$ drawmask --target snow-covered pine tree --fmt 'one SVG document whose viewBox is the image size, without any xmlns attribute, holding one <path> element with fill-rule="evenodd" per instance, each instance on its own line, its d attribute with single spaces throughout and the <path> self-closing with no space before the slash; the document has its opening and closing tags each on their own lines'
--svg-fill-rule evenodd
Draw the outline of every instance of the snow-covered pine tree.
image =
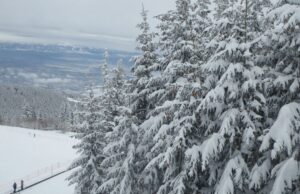
<svg viewBox="0 0 300 194">
<path fill-rule="evenodd" d="M 36 114 L 33 107 L 28 103 L 25 103 L 24 107 L 23 108 L 23 115 L 22 117 L 26 120 L 35 120 L 36 118 Z"/>
<path fill-rule="evenodd" d="M 89 100 L 86 108 L 87 108 L 85 115 L 85 123 L 81 125 L 82 128 L 76 137 L 80 140 L 80 143 L 73 147 L 77 149 L 79 154 L 80 154 L 79 158 L 75 160 L 71 166 L 71 168 L 78 168 L 67 178 L 70 180 L 70 184 L 75 184 L 75 192 L 82 194 L 97 193 L 98 187 L 103 183 L 104 170 L 99 167 L 105 156 L 101 153 L 103 149 L 104 145 L 104 134 L 102 130 L 102 124 L 101 119 L 102 117 L 98 103 L 98 99 L 94 95 L 93 91 L 91 91 L 89 96 Z"/>
<path fill-rule="evenodd" d="M 254 52 L 253 54 L 251 41 L 259 34 L 259 30 L 253 28 L 254 24 L 259 26 L 259 23 L 250 23 L 250 21 L 258 21 L 252 19 L 248 16 L 260 15 L 260 10 L 252 7 L 257 5 L 258 1 L 252 1 L 252 5 L 245 0 L 215 0 L 216 7 L 213 25 L 210 29 L 211 35 L 211 39 L 207 46 L 210 51 L 214 51 L 207 62 L 202 67 L 207 76 L 204 85 L 208 92 L 199 107 L 200 130 L 205 138 L 201 146 L 195 146 L 193 150 L 201 153 L 203 175 L 207 183 L 201 189 L 203 193 L 229 194 L 238 193 L 247 193 L 248 189 L 249 170 L 254 166 L 257 156 L 255 148 L 256 146 L 256 139 L 262 130 L 264 119 L 264 108 L 265 99 L 262 93 L 263 89 L 262 81 L 263 69 L 257 66 L 253 62 Z"/>
<path fill-rule="evenodd" d="M 191 12 L 194 8 L 190 0 L 176 0 L 176 10 L 172 10 L 165 14 L 157 16 L 160 21 L 158 28 L 160 31 L 159 36 L 159 47 L 163 55 L 160 64 L 160 68 L 162 71 L 166 69 L 169 63 L 174 60 L 181 60 L 184 62 L 193 60 L 195 56 L 195 50 L 197 37 L 197 33 L 195 29 L 195 19 Z"/>
<path fill-rule="evenodd" d="M 69 121 L 70 117 L 69 112 L 71 112 L 71 109 L 69 103 L 65 103 L 61 105 L 60 110 L 59 121 L 60 121 L 57 129 L 67 129 L 71 126 L 69 126 Z M 42 119 L 41 117 L 40 119 Z"/>
<path fill-rule="evenodd" d="M 129 106 L 132 112 L 130 115 L 128 109 L 126 118 L 131 122 L 133 117 L 135 122 L 133 126 L 137 125 L 139 127 L 138 131 L 139 132 L 135 131 L 138 141 L 135 141 L 133 145 L 136 146 L 135 157 L 135 172 L 138 173 L 142 172 L 148 162 L 145 156 L 149 148 L 148 140 L 143 142 L 140 141 L 142 139 L 144 132 L 139 125 L 144 122 L 147 117 L 147 113 L 154 108 L 155 100 L 149 96 L 155 92 L 161 87 L 160 82 L 156 82 L 160 79 L 154 75 L 158 74 L 157 69 L 157 55 L 156 53 L 157 45 L 158 44 L 154 43 L 155 33 L 150 32 L 150 27 L 148 22 L 147 13 L 143 5 L 141 14 L 142 22 L 136 26 L 140 30 L 140 34 L 137 38 L 136 41 L 138 45 L 136 49 L 142 53 L 140 55 L 134 58 L 134 64 L 132 70 L 134 76 L 129 82 Z M 139 183 L 135 185 L 134 191 L 143 191 L 143 186 L 150 186 L 144 183 L 147 181 L 144 176 L 137 176 L 139 177 L 134 177 Z"/>
<path fill-rule="evenodd" d="M 112 114 L 114 128 L 106 134 L 106 138 L 107 144 L 103 150 L 107 157 L 105 159 L 102 163 L 101 166 L 106 169 L 105 180 L 98 190 L 99 193 L 110 193 L 123 194 L 138 193 L 136 190 L 137 186 L 136 181 L 137 180 L 136 176 L 134 163 L 135 161 L 135 149 L 137 138 L 137 127 L 135 124 L 137 121 L 128 107 L 129 105 L 129 94 L 125 94 L 126 88 L 126 84 L 124 72 L 121 66 L 119 66 L 113 70 L 108 81 L 107 94 L 110 99 L 111 104 L 109 105 L 114 106 Z"/>
<path fill-rule="evenodd" d="M 109 79 L 109 54 L 108 50 L 105 50 L 103 55 L 104 59 L 104 61 L 102 65 L 101 66 L 101 71 L 103 90 L 105 90 L 105 87 L 108 86 L 108 83 L 107 83 Z"/>
<path fill-rule="evenodd" d="M 120 93 L 120 91 L 114 91 L 114 89 L 111 78 L 112 72 L 110 68 L 108 67 L 110 66 L 109 59 L 109 52 L 106 50 L 104 53 L 104 62 L 101 67 L 102 77 L 102 88 L 101 95 L 99 101 L 101 105 L 101 110 L 103 114 L 102 117 L 103 115 L 102 121 L 105 127 L 105 132 L 110 132 L 112 131 L 114 126 L 115 126 L 114 121 L 114 116 L 116 116 L 116 108 L 119 104 L 119 100 L 115 98 L 120 98 L 113 92 Z M 123 83 L 118 83 L 119 85 Z"/>
<path fill-rule="evenodd" d="M 132 116 L 131 110 L 125 106 L 119 106 L 118 108 L 119 116 L 116 116 L 115 119 L 117 123 L 112 132 L 108 135 L 109 143 L 104 150 L 107 156 L 108 156 L 102 164 L 107 168 L 107 176 L 106 180 L 99 190 L 101 193 L 122 194 L 138 194 L 138 186 L 137 182 L 138 178 L 137 171 L 135 164 L 136 158 L 136 152 L 138 126 L 134 124 L 137 122 L 136 117 Z"/>
<path fill-rule="evenodd" d="M 106 135 L 113 130 L 114 124 L 114 118 L 116 110 L 116 103 L 120 100 L 111 100 L 115 96 L 113 87 L 112 89 L 112 82 L 110 78 L 111 71 L 109 69 L 109 54 L 107 50 L 104 53 L 104 61 L 101 66 L 102 80 L 103 87 L 100 96 L 95 97 L 92 89 L 88 99 L 83 99 L 77 106 L 75 127 L 74 125 L 73 127 L 78 134 L 76 137 L 80 140 L 79 144 L 75 146 L 81 156 L 72 164 L 71 168 L 80 167 L 68 179 L 70 180 L 70 184 L 76 184 L 76 192 L 80 193 L 105 193 L 98 190 L 105 180 L 107 171 L 103 168 L 102 163 L 106 157 L 103 150 L 107 143 Z"/>
<path fill-rule="evenodd" d="M 299 1 L 287 0 L 286 1 L 278 0 L 271 10 L 268 14 L 265 23 L 268 28 L 267 30 L 261 38 L 262 46 L 261 52 L 263 56 L 261 59 L 264 64 L 269 67 L 269 75 L 270 79 L 266 86 L 270 109 L 271 107 L 270 117 L 275 119 L 281 107 L 285 104 L 292 101 L 297 98 L 300 90 L 299 71 L 300 73 L 298 51 L 299 47 L 299 36 L 298 38 L 299 30 Z"/>
<path fill-rule="evenodd" d="M 131 82 L 131 88 L 130 104 L 134 115 L 136 115 L 140 122 L 145 120 L 147 112 L 148 112 L 149 104 L 147 101 L 147 96 L 152 92 L 151 88 L 147 87 L 149 81 L 152 76 L 153 67 L 157 61 L 156 46 L 153 40 L 156 34 L 150 32 L 150 28 L 147 17 L 147 12 L 143 7 L 141 14 L 142 18 L 142 22 L 136 26 L 140 31 L 140 35 L 138 36 L 136 41 L 138 45 L 136 49 L 142 53 L 133 59 L 134 63 L 132 70 L 134 76 Z"/>
<path fill-rule="evenodd" d="M 36 129 L 37 128 L 36 124 L 37 126 L 37 115 L 34 109 L 34 107 L 27 102 L 25 102 L 23 108 L 22 106 L 23 112 L 22 117 L 22 121 L 26 128 L 27 127 Z"/>
<path fill-rule="evenodd" d="M 144 189 L 142 193 L 197 193 L 198 176 L 189 176 L 189 172 L 198 171 L 197 166 L 191 166 L 190 163 L 186 163 L 186 159 L 190 157 L 189 150 L 197 141 L 198 134 L 194 124 L 194 111 L 199 103 L 200 87 L 200 83 L 198 79 L 199 65 L 196 53 L 197 33 L 194 27 L 195 18 L 192 15 L 193 6 L 190 0 L 176 0 L 176 10 L 171 11 L 158 17 L 161 22 L 159 26 L 160 31 L 160 50 L 164 54 L 159 64 L 160 78 L 155 77 L 156 83 L 161 83 L 159 90 L 152 93 L 149 97 L 149 101 L 154 102 L 155 108 L 148 113 L 147 119 L 141 126 L 143 132 L 142 145 L 148 145 L 148 152 L 144 157 L 149 161 L 142 174 L 143 178 Z"/>
<path fill-rule="evenodd" d="M 208 44 L 210 36 L 210 28 L 212 25 L 211 17 L 212 13 L 211 6 L 211 1 L 209 0 L 197 0 L 195 3 L 195 9 L 193 13 L 193 24 L 196 31 L 198 35 L 197 34 L 196 43 L 196 52 L 198 59 L 202 65 L 208 58 L 210 55 L 212 51 L 211 51 L 205 46 Z"/>
<path fill-rule="evenodd" d="M 269 124 L 268 128 L 262 138 L 262 143 L 260 150 L 263 154 L 259 162 L 253 170 L 250 187 L 253 189 L 262 193 L 296 193 L 300 191 L 300 178 L 299 164 L 300 160 L 299 156 L 300 148 L 300 71 L 300 58 L 299 54 L 300 48 L 300 2 L 295 0 L 279 0 L 273 7 L 268 14 L 265 23 L 269 27 L 260 39 L 261 45 L 262 61 L 269 69 L 268 76 L 269 80 L 266 84 L 267 97 Z"/>
<path fill-rule="evenodd" d="M 118 116 L 119 112 L 117 111 L 118 107 L 123 105 L 124 99 L 124 94 L 125 88 L 124 90 L 125 82 L 125 73 L 123 67 L 122 61 L 120 60 L 119 59 L 117 66 L 111 70 L 107 76 L 107 82 L 104 87 L 105 94 L 106 98 L 106 102 L 110 110 L 110 115 L 112 116 L 112 120 L 113 122 L 115 116 Z"/>
<path fill-rule="evenodd" d="M 87 105 L 89 101 L 89 96 L 85 96 L 80 99 L 80 101 L 76 102 L 75 106 L 74 107 L 73 119 L 73 123 L 70 127 L 72 132 L 83 133 L 86 128 L 87 127 L 83 125 L 86 125 L 86 119 Z"/>
</svg>

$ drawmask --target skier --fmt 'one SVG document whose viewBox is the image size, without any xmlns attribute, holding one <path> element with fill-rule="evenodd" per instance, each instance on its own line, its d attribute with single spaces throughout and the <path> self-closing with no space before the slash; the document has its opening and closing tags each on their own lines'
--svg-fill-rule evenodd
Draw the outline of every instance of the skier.
<svg viewBox="0 0 300 194">
<path fill-rule="evenodd" d="M 25 181 L 21 180 L 21 190 L 25 189 L 24 188 L 24 182 Z"/>
<path fill-rule="evenodd" d="M 17 185 L 17 183 L 15 181 L 13 185 L 14 193 L 16 193 Z"/>
</svg>

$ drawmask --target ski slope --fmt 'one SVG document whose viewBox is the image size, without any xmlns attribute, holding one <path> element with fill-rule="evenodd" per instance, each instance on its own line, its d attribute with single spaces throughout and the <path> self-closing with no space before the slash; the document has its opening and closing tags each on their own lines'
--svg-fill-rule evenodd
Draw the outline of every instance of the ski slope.
<svg viewBox="0 0 300 194">
<path fill-rule="evenodd" d="M 42 183 L 20 193 L 21 194 L 74 194 L 74 187 L 72 186 L 68 186 L 68 183 L 65 181 L 68 176 L 69 176 L 71 172 L 68 172 Z"/>
<path fill-rule="evenodd" d="M 0 126 L 0 194 L 4 193 L 11 189 L 13 182 L 16 181 L 19 187 L 20 180 L 24 179 L 24 186 L 31 184 L 56 173 L 65 170 L 76 156 L 76 151 L 72 149 L 72 145 L 76 144 L 77 140 L 71 137 L 71 134 L 65 134 L 55 131 L 43 131 L 12 127 L 4 126 Z M 73 194 L 73 187 L 68 186 L 68 182 L 64 179 L 68 176 L 68 172 L 53 179 L 43 183 L 23 193 L 40 193 L 47 194 L 45 187 L 49 189 L 49 193 L 61 193 L 61 192 L 53 192 L 54 187 L 59 190 L 64 192 L 61 194 Z"/>
</svg>

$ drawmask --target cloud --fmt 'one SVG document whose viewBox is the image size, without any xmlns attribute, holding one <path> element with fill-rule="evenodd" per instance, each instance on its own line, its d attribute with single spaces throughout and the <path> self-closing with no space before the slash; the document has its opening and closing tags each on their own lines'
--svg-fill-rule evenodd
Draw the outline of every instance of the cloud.
<svg viewBox="0 0 300 194">
<path fill-rule="evenodd" d="M 39 78 L 39 76 L 37 74 L 33 73 L 18 72 L 18 76 L 22 77 L 26 79 L 28 79 L 35 80 Z"/>
<path fill-rule="evenodd" d="M 56 31 L 52 30 L 42 29 L 38 31 L 30 29 L 23 29 L 20 32 L 19 29 L 8 30 L 0 27 L 0 42 L 8 42 L 31 43 L 53 44 L 70 45 L 68 44 L 74 45 L 89 46 L 103 48 L 113 49 L 117 48 L 121 50 L 134 50 L 135 44 L 134 40 L 129 38 L 98 34 L 85 33 L 81 32 L 72 31 Z"/>
<path fill-rule="evenodd" d="M 39 75 L 35 73 L 27 72 L 23 70 L 17 70 L 16 69 L 17 73 L 13 73 L 20 78 L 24 78 L 27 81 L 29 81 L 36 85 L 40 85 L 57 84 L 64 84 L 72 82 L 72 80 L 68 78 L 64 78 L 52 77 L 53 75 L 50 77 L 49 76 L 51 75 L 45 74 Z M 8 70 L 10 69 L 9 67 Z"/>
<path fill-rule="evenodd" d="M 51 84 L 58 83 L 63 84 L 71 82 L 73 80 L 61 78 L 41 78 L 39 79 L 35 79 L 36 84 L 37 83 L 44 84 Z"/>
<path fill-rule="evenodd" d="M 2 33 L 0 37 L 2 41 L 9 40 L 41 42 L 66 43 L 77 44 L 81 43 L 94 46 L 108 45 L 113 44 L 113 47 L 120 47 L 123 49 L 134 48 L 134 40 L 138 32 L 135 25 L 141 21 L 140 14 L 142 2 L 149 11 L 151 27 L 153 27 L 158 23 L 152 17 L 171 9 L 174 5 L 174 0 L 91 0 L 17 0 L 0 0 L 0 30 Z"/>
</svg>

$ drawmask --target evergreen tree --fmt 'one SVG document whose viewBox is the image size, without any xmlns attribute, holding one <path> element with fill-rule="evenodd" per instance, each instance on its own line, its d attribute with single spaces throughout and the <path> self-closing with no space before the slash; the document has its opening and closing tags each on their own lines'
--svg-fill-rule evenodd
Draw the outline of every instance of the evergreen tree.
<svg viewBox="0 0 300 194">
<path fill-rule="evenodd" d="M 122 85 L 122 83 L 116 82 L 118 83 L 113 83 L 111 77 L 112 73 L 111 69 L 109 69 L 110 64 L 109 63 L 109 52 L 106 50 L 104 53 L 104 62 L 101 67 L 102 75 L 102 87 L 101 96 L 99 100 L 101 105 L 101 109 L 103 114 L 102 122 L 103 122 L 106 129 L 104 130 L 107 132 L 111 132 L 115 126 L 114 121 L 114 116 L 116 116 L 116 107 L 120 104 L 120 100 L 118 95 L 115 95 L 121 92 L 115 90 L 115 86 L 114 84 Z"/>
<path fill-rule="evenodd" d="M 72 164 L 72 168 L 78 167 L 71 175 L 68 179 L 70 180 L 70 184 L 76 184 L 75 191 L 82 194 L 89 193 L 97 193 L 98 188 L 103 181 L 104 170 L 99 167 L 105 156 L 101 153 L 104 146 L 104 134 L 101 119 L 102 116 L 98 105 L 98 101 L 91 90 L 89 98 L 89 101 L 87 105 L 87 111 L 85 114 L 85 124 L 80 126 L 83 127 L 80 132 L 76 137 L 80 139 L 80 143 L 73 148 L 78 149 L 78 153 L 80 154 L 79 158 Z"/>
<path fill-rule="evenodd" d="M 148 149 L 145 158 L 149 161 L 143 172 L 143 193 L 188 193 L 197 192 L 195 177 L 188 176 L 189 172 L 194 170 L 189 164 L 185 163 L 186 158 L 190 157 L 189 150 L 195 142 L 198 134 L 194 124 L 194 111 L 199 103 L 198 99 L 200 90 L 200 84 L 198 78 L 199 66 L 196 54 L 195 53 L 197 33 L 193 25 L 195 21 L 192 15 L 193 6 L 189 0 L 176 0 L 176 10 L 169 12 L 158 17 L 161 21 L 159 28 L 161 30 L 159 48 L 163 54 L 158 67 L 160 74 L 160 78 L 154 78 L 156 83 L 160 83 L 161 87 L 149 96 L 149 101 L 154 102 L 155 108 L 148 113 L 148 118 L 141 126 L 143 132 L 142 145 Z"/>
<path fill-rule="evenodd" d="M 107 178 L 103 185 L 100 188 L 101 193 L 131 194 L 138 193 L 137 176 L 135 164 L 136 158 L 136 154 L 137 136 L 138 128 L 135 124 L 137 121 L 131 115 L 131 110 L 126 107 L 118 107 L 118 111 L 121 112 L 119 116 L 115 117 L 118 123 L 111 133 L 107 136 L 109 140 L 109 144 L 105 147 L 104 152 L 108 155 L 107 159 L 103 162 L 103 166 L 107 167 Z"/>
<path fill-rule="evenodd" d="M 36 123 L 37 125 L 37 116 L 38 116 L 35 111 L 33 105 L 32 107 L 29 103 L 25 102 L 25 105 L 23 107 L 23 112 L 22 119 L 24 123 L 25 121 L 25 126 L 28 127 L 36 129 L 37 128 Z"/>
<path fill-rule="evenodd" d="M 69 113 L 70 111 L 70 107 L 68 103 L 64 103 L 66 104 L 62 104 L 60 109 L 60 113 L 59 117 L 60 125 L 58 126 L 60 129 L 69 128 L 69 123 L 70 117 Z M 40 119 L 42 119 L 41 117 Z"/>
<path fill-rule="evenodd" d="M 102 78 L 103 84 L 102 82 L 103 87 L 109 86 L 108 85 L 108 83 L 107 83 L 109 79 L 109 54 L 108 50 L 105 50 L 103 57 L 104 55 L 104 61 L 102 65 L 101 66 L 101 72 Z"/>
<path fill-rule="evenodd" d="M 211 31 L 210 33 L 210 28 L 212 25 L 211 15 L 213 10 L 211 10 L 211 2 L 208 0 L 197 0 L 195 4 L 195 7 L 192 16 L 193 23 L 195 30 L 198 35 L 196 36 L 195 45 L 195 54 L 197 55 L 198 59 L 201 64 L 205 62 L 211 54 L 212 51 L 208 49 L 207 44 L 209 43 L 210 37 Z"/>
<path fill-rule="evenodd" d="M 126 117 L 129 122 L 134 122 L 132 125 L 138 127 L 138 129 L 135 129 L 135 138 L 139 140 L 134 142 L 131 147 L 135 147 L 135 151 L 133 156 L 135 156 L 135 173 L 140 174 L 145 167 L 148 161 L 145 155 L 149 148 L 147 142 L 141 142 L 144 132 L 139 125 L 146 120 L 148 114 L 154 107 L 155 102 L 153 100 L 150 96 L 157 91 L 157 89 L 161 87 L 157 81 L 159 79 L 154 75 L 157 74 L 157 56 L 156 52 L 157 44 L 154 43 L 155 34 L 150 31 L 147 15 L 147 11 L 143 8 L 141 14 L 142 18 L 142 22 L 136 26 L 140 30 L 140 34 L 136 40 L 138 45 L 136 49 L 142 53 L 140 55 L 134 58 L 134 64 L 132 70 L 134 76 L 129 82 L 129 92 L 132 94 L 129 94 L 129 106 L 132 112 L 129 115 L 129 109 Z M 133 178 L 139 182 L 139 184 L 135 186 L 135 192 L 139 191 L 142 192 L 145 186 L 150 184 L 145 183 L 147 181 L 144 176 L 134 176 Z"/>
<path fill-rule="evenodd" d="M 263 69 L 254 65 L 253 57 L 255 56 L 251 42 L 260 32 L 251 28 L 254 24 L 259 26 L 258 20 L 250 20 L 248 16 L 261 13 L 249 5 L 256 6 L 257 1 L 247 5 L 247 1 L 239 0 L 232 0 L 222 1 L 216 0 L 216 8 L 213 25 L 210 29 L 211 33 L 210 41 L 207 45 L 208 49 L 213 52 L 206 63 L 202 65 L 203 71 L 207 76 L 205 85 L 207 93 L 198 109 L 199 113 L 200 129 L 202 133 L 202 145 L 194 148 L 201 153 L 202 169 L 206 182 L 202 189 L 203 193 L 208 193 L 213 192 L 218 194 L 239 193 L 246 193 L 248 190 L 249 170 L 254 166 L 257 157 L 255 153 L 257 144 L 257 138 L 261 132 L 264 120 L 264 107 L 265 99 L 263 95 L 263 87 L 262 83 Z M 254 21 L 250 26 L 250 21 Z"/>
<path fill-rule="evenodd" d="M 129 100 L 125 94 L 126 88 L 124 70 L 119 66 L 112 71 L 109 80 L 109 86 L 107 89 L 107 94 L 113 107 L 113 126 L 112 131 L 109 131 L 106 135 L 107 144 L 103 150 L 107 157 L 105 159 L 101 164 L 106 170 L 105 180 L 98 190 L 101 193 L 118 193 L 123 194 L 136 193 L 136 185 L 135 160 L 135 149 L 137 138 L 137 127 L 134 123 L 138 122 L 132 116 L 131 110 L 127 108 Z"/>
<path fill-rule="evenodd" d="M 131 81 L 131 88 L 130 105 L 132 108 L 133 112 L 137 117 L 141 121 L 145 120 L 147 112 L 148 112 L 149 104 L 147 101 L 147 96 L 152 92 L 151 88 L 147 87 L 149 83 L 149 81 L 152 76 L 153 67 L 157 60 L 157 56 L 155 52 L 156 47 L 153 41 L 155 34 L 150 32 L 150 28 L 147 19 L 147 12 L 143 7 L 141 15 L 142 17 L 142 22 L 137 26 L 141 34 L 137 38 L 137 49 L 142 54 L 134 58 L 134 64 L 132 70 L 134 77 Z"/>
<path fill-rule="evenodd" d="M 33 107 L 28 103 L 25 103 L 24 107 L 23 108 L 23 116 L 22 116 L 24 120 L 31 121 L 35 121 L 37 116 L 36 115 L 36 114 Z"/>
<path fill-rule="evenodd" d="M 300 2 L 290 0 L 286 1 L 280 0 L 273 7 L 268 14 L 265 23 L 268 28 L 264 34 L 260 37 L 261 54 L 262 52 L 261 62 L 267 66 L 269 71 L 266 84 L 267 103 L 269 108 L 268 113 L 268 125 L 262 138 L 262 142 L 260 149 L 263 155 L 253 170 L 250 187 L 257 191 L 264 193 L 268 192 L 273 193 L 295 193 L 299 192 L 299 178 L 300 174 L 299 167 L 299 140 L 300 114 L 299 110 L 300 90 L 300 59 L 299 55 L 300 43 L 300 14 Z"/>
<path fill-rule="evenodd" d="M 195 56 L 195 50 L 197 34 L 194 25 L 195 20 L 191 12 L 194 6 L 192 4 L 190 0 L 176 0 L 176 10 L 172 10 L 165 14 L 157 16 L 160 21 L 158 28 L 160 31 L 159 37 L 160 35 L 159 47 L 163 55 L 160 64 L 160 68 L 163 72 L 167 68 L 168 64 L 174 60 L 178 60 L 184 62 L 191 62 L 196 63 L 193 60 Z"/>
<path fill-rule="evenodd" d="M 107 51 L 104 53 L 105 60 L 101 68 L 102 72 L 103 84 L 101 95 L 95 98 L 92 92 L 87 104 L 88 112 L 84 114 L 80 111 L 83 116 L 85 121 L 79 125 L 79 133 L 78 138 L 81 139 L 81 143 L 75 147 L 80 151 L 81 156 L 78 160 L 74 162 L 73 167 L 79 166 L 80 168 L 68 178 L 71 180 L 71 183 L 77 183 L 76 189 L 78 192 L 95 193 L 107 193 L 107 191 L 102 189 L 102 187 L 110 177 L 105 161 L 109 160 L 110 153 L 105 152 L 105 148 L 113 141 L 109 137 L 113 131 L 117 123 L 116 117 L 119 116 L 118 107 L 122 106 L 123 94 L 122 96 L 124 81 L 124 74 L 122 68 L 118 67 L 112 71 L 109 70 L 109 55 Z"/>
</svg>

